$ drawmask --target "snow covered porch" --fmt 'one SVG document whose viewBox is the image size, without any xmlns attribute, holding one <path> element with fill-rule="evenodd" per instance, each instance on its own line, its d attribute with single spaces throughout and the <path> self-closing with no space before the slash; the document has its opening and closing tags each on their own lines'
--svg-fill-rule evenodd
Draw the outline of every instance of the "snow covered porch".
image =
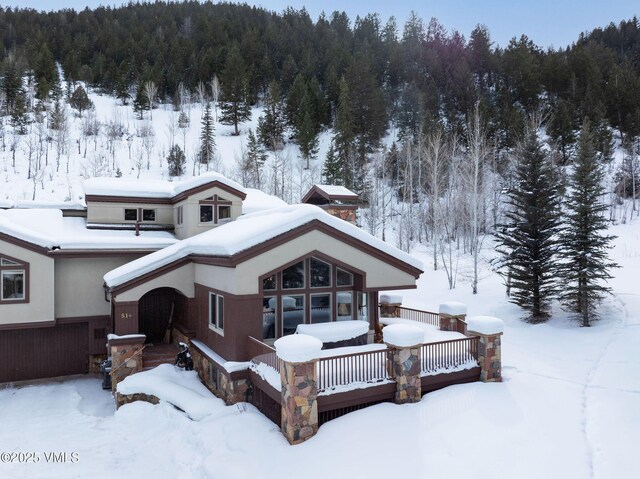
<svg viewBox="0 0 640 479">
<path fill-rule="evenodd" d="M 467 319 L 460 305 L 451 303 L 441 307 L 440 313 L 415 310 L 408 310 L 413 319 L 397 316 L 381 318 L 384 343 L 322 350 L 322 340 L 302 333 L 277 340 L 274 348 L 250 337 L 255 352 L 260 352 L 251 361 L 249 378 L 253 387 L 252 395 L 253 403 L 274 422 L 279 425 L 292 444 L 304 441 L 323 423 L 350 412 L 382 402 L 402 403 L 419 401 L 423 394 L 451 385 L 478 381 L 491 382 L 501 380 L 501 369 L 500 337 L 502 333 L 502 322 L 494 318 L 477 317 Z M 316 351 L 304 352 L 308 345 Z"/>
</svg>

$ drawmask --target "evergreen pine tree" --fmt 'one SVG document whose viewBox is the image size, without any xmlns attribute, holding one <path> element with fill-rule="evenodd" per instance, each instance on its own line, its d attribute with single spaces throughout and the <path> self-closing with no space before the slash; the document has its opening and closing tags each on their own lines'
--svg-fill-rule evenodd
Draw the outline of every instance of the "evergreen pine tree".
<svg viewBox="0 0 640 479">
<path fill-rule="evenodd" d="M 272 151 L 282 148 L 284 141 L 284 132 L 286 124 L 284 109 L 284 105 L 277 82 L 272 81 L 269 86 L 264 102 L 264 114 L 259 118 L 258 127 L 258 136 L 265 147 Z"/>
<path fill-rule="evenodd" d="M 604 173 L 598 161 L 594 138 L 589 122 L 585 119 L 580 133 L 574 165 L 574 169 L 569 181 L 569 192 L 566 205 L 568 211 L 566 225 L 562 233 L 563 252 L 564 262 L 562 271 L 563 287 L 560 297 L 562 301 L 570 310 L 580 314 L 583 326 L 590 326 L 598 303 L 611 289 L 601 283 L 612 277 L 608 271 L 616 266 L 609 258 L 607 252 L 614 237 L 606 234 L 607 222 L 603 215 L 608 206 L 600 201 L 604 193 L 603 183 Z"/>
<path fill-rule="evenodd" d="M 10 115 L 13 111 L 14 105 L 17 98 L 21 93 L 24 94 L 20 73 L 12 62 L 8 62 L 4 70 L 4 77 L 2 80 L 2 87 L 5 97 L 5 101 L 7 105 L 7 111 Z"/>
<path fill-rule="evenodd" d="M 53 109 L 49 117 L 49 128 L 52 130 L 59 130 L 61 127 L 64 120 L 64 112 L 61 101 L 59 99 L 55 101 Z"/>
<path fill-rule="evenodd" d="M 224 70 L 221 79 L 221 87 L 222 91 L 219 103 L 220 111 L 220 123 L 234 126 L 234 135 L 239 135 L 238 124 L 247 121 L 251 118 L 251 110 L 248 101 L 248 97 L 247 86 L 248 82 L 246 70 L 240 51 L 237 45 L 233 45 L 230 49 L 228 53 Z"/>
<path fill-rule="evenodd" d="M 89 98 L 84 88 L 80 84 L 74 91 L 70 97 L 69 102 L 70 106 L 78 111 L 78 115 L 82 117 L 82 112 L 92 107 L 93 103 Z"/>
<path fill-rule="evenodd" d="M 336 152 L 333 141 L 332 141 L 328 150 L 326 156 L 322 171 L 323 181 L 327 184 L 344 185 L 343 179 L 344 177 L 344 164 L 337 155 Z"/>
<path fill-rule="evenodd" d="M 242 175 L 245 180 L 245 186 L 257 188 L 261 188 L 262 168 L 266 161 L 267 157 L 262 147 L 261 143 L 250 128 L 248 135 L 247 149 L 246 150 L 242 167 Z"/>
<path fill-rule="evenodd" d="M 144 111 L 149 109 L 148 101 L 144 92 L 144 87 L 142 82 L 140 82 L 137 87 L 135 97 L 133 101 L 133 111 L 138 114 L 138 119 L 142 121 Z"/>
<path fill-rule="evenodd" d="M 27 133 L 27 125 L 29 124 L 29 120 L 27 114 L 26 95 L 24 90 L 20 89 L 14 99 L 13 108 L 11 114 L 10 124 L 18 134 L 23 135 Z"/>
<path fill-rule="evenodd" d="M 509 208 L 505 215 L 505 222 L 499 226 L 497 234 L 498 244 L 497 250 L 502 256 L 500 261 L 501 273 L 505 278 L 511 301 L 530 312 L 530 320 L 536 322 L 548 319 L 548 308 L 550 300 L 556 296 L 558 291 L 557 260 L 559 249 L 558 234 L 560 226 L 559 209 L 559 184 L 554 174 L 550 159 L 544 151 L 536 133 L 536 128 L 532 126 L 526 131 L 524 140 L 519 148 L 513 186 L 508 189 L 506 202 Z"/>
<path fill-rule="evenodd" d="M 179 176 L 184 174 L 184 168 L 186 161 L 186 157 L 179 145 L 175 144 L 171 147 L 167 160 L 169 171 L 169 176 Z"/>
<path fill-rule="evenodd" d="M 340 92 L 334 127 L 334 136 L 332 142 L 336 157 L 335 161 L 341 165 L 340 172 L 339 183 L 354 191 L 360 190 L 362 185 L 357 186 L 353 184 L 353 178 L 349 165 L 353 163 L 355 134 L 354 133 L 354 119 L 349 104 L 350 100 L 349 87 L 344 77 L 340 81 L 339 88 Z"/>
<path fill-rule="evenodd" d="M 215 143 L 213 118 L 211 112 L 211 106 L 209 102 L 207 102 L 204 115 L 202 119 L 202 125 L 200 137 L 200 149 L 198 155 L 200 163 L 204 164 L 208 164 L 212 161 L 216 146 Z"/>
<path fill-rule="evenodd" d="M 318 151 L 318 132 L 309 111 L 305 111 L 302 122 L 297 134 L 297 141 L 303 158 L 306 162 L 305 170 L 310 168 L 310 160 L 315 157 Z"/>
</svg>

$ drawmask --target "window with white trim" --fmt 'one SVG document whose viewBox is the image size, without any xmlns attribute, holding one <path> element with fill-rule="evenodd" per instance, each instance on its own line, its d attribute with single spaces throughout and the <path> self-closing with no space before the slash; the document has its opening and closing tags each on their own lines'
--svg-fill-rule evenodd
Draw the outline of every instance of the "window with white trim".
<svg viewBox="0 0 640 479">
<path fill-rule="evenodd" d="M 224 329 L 224 296 L 214 293 L 209 293 L 209 324 L 210 328 L 219 333 L 223 335 Z"/>
<path fill-rule="evenodd" d="M 177 215 L 176 213 L 177 218 L 176 221 L 177 225 L 182 225 L 183 223 L 183 206 L 178 206 L 177 209 Z"/>
<path fill-rule="evenodd" d="M 27 285 L 27 264 L 16 259 L 5 256 L 0 256 L 0 302 L 4 303 L 17 302 L 25 302 L 27 297 L 26 293 Z"/>
</svg>

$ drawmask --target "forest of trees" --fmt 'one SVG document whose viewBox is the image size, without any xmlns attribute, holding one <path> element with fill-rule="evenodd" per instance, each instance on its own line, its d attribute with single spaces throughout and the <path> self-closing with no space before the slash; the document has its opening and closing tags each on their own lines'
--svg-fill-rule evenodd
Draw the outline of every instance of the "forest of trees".
<svg viewBox="0 0 640 479">
<path fill-rule="evenodd" d="M 31 9 L 0 8 L 0 114 L 9 115 L 12 129 L 22 135 L 28 122 L 24 77 L 33 94 L 34 115 L 47 110 L 54 137 L 69 134 L 59 110 L 64 97 L 59 76 L 63 71 L 67 101 L 79 114 L 92 108 L 82 84 L 116 96 L 123 104 L 131 104 L 140 119 L 159 102 L 171 102 L 180 114 L 175 128 L 183 133 L 182 148 L 173 141 L 168 161 L 171 175 L 184 173 L 187 121 L 182 106 L 193 97 L 206 106 L 197 161 L 209 166 L 215 154 L 214 122 L 237 126 L 250 119 L 252 104 L 264 107 L 256 132 L 250 131 L 237 176 L 246 186 L 262 188 L 266 183 L 261 172 L 270 151 L 276 155 L 288 141 L 297 144 L 306 169 L 318 154 L 318 134 L 329 131 L 332 140 L 321 171 L 325 182 L 345 185 L 359 193 L 367 207 L 361 222 L 370 233 L 383 235 L 392 216 L 398 246 L 408 251 L 418 241 L 431 245 L 434 269 L 445 268 L 450 287 L 455 287 L 459 251 L 473 256 L 472 289 L 477 292 L 479 254 L 486 234 L 502 231 L 506 284 L 535 317 L 545 316 L 540 297 L 552 296 L 553 286 L 540 288 L 533 296 L 517 289 L 542 272 L 516 271 L 517 235 L 505 234 L 526 219 L 527 198 L 517 195 L 519 176 L 537 170 L 555 185 L 547 206 L 550 212 L 560 208 L 566 183 L 564 168 L 578 160 L 598 162 L 583 171 L 595 171 L 612 161 L 616 139 L 626 153 L 611 193 L 621 198 L 638 196 L 640 132 L 640 24 L 636 18 L 583 34 L 568 48 L 543 50 L 523 35 L 502 48 L 495 47 L 487 28 L 479 24 L 467 39 L 457 31 L 448 31 L 435 19 L 425 21 L 413 13 L 402 26 L 392 17 L 384 23 L 376 13 L 351 19 L 342 11 L 311 18 L 305 10 L 286 9 L 282 14 L 244 4 L 181 2 L 132 3 L 124 7 L 41 12 Z M 585 296 L 582 282 L 572 298 L 576 311 L 599 296 L 595 293 Z M 82 131 L 96 137 L 95 121 L 88 113 Z M 547 236 L 554 237 L 559 217 L 549 217 Z M 108 138 L 116 138 L 115 124 L 106 126 Z M 282 194 L 284 181 L 270 189 L 273 194 Z M 572 178 L 569 184 L 576 188 L 581 178 Z M 152 136 L 142 135 L 152 149 Z M 547 145 L 538 144 L 544 132 Z M 556 252 L 544 252 L 547 261 Z"/>
</svg>

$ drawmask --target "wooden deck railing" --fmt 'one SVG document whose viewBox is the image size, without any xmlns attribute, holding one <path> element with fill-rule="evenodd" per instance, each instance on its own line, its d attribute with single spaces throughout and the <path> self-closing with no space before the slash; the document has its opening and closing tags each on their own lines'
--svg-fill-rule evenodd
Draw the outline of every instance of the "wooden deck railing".
<svg viewBox="0 0 640 479">
<path fill-rule="evenodd" d="M 271 367 L 277 371 L 280 372 L 279 360 L 277 356 L 274 348 L 250 336 L 248 338 L 247 348 L 249 353 L 249 357 L 251 357 L 253 362 L 257 363 L 261 362 Z"/>
<path fill-rule="evenodd" d="M 418 310 L 410 308 L 400 306 L 396 308 L 399 312 L 399 317 L 403 319 L 407 319 L 415 321 L 432 325 L 439 328 L 439 314 L 433 312 Z"/>
<path fill-rule="evenodd" d="M 384 349 L 323 358 L 318 361 L 318 391 L 320 392 L 340 386 L 346 386 L 353 383 L 377 383 L 394 378 L 387 366 L 387 358 L 388 350 Z"/>
<path fill-rule="evenodd" d="M 421 347 L 421 373 L 426 374 L 441 371 L 446 372 L 446 370 L 475 361 L 477 364 L 478 352 L 478 337 L 465 338 L 424 344 Z"/>
</svg>

